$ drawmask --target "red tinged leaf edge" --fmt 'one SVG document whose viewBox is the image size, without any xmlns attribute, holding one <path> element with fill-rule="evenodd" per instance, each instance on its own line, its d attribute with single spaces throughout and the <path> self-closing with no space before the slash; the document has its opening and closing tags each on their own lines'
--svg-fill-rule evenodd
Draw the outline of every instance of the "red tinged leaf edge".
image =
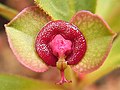
<svg viewBox="0 0 120 90">
<path fill-rule="evenodd" d="M 109 31 L 111 33 L 112 37 L 111 42 L 110 40 L 109 46 L 106 51 L 106 52 L 103 57 L 101 62 L 100 62 L 98 66 L 97 64 L 97 66 L 86 71 L 80 72 L 77 68 L 77 66 L 79 63 L 76 65 L 71 66 L 72 69 L 79 74 L 83 74 L 84 75 L 91 72 L 96 70 L 97 69 L 101 66 L 102 66 L 103 63 L 107 57 L 112 47 L 112 45 L 114 38 L 118 35 L 112 31 L 107 23 L 108 22 L 106 22 L 102 19 L 103 18 L 99 16 L 88 11 L 83 10 L 78 12 L 72 17 L 72 20 L 71 18 L 70 23 L 75 25 L 81 30 L 78 25 L 77 26 L 74 22 L 75 19 L 81 19 L 76 17 L 78 17 L 82 14 L 85 14 L 86 16 L 89 15 L 95 18 L 100 20 L 105 26 Z M 83 35 L 85 34 L 81 31 L 83 34 Z M 86 40 L 86 35 L 85 38 Z M 86 41 L 87 43 L 87 40 Z M 85 58 L 85 55 L 84 56 Z M 82 60 L 81 61 L 82 63 Z M 82 68 L 82 67 L 81 66 L 81 68 Z"/>
<path fill-rule="evenodd" d="M 38 72 L 44 72 L 48 70 L 49 69 L 46 65 L 46 68 L 39 69 L 31 67 L 32 66 L 27 65 L 24 61 L 25 61 L 24 58 L 20 57 L 17 52 L 14 48 L 12 44 L 13 43 L 9 43 L 12 41 L 8 38 L 8 40 L 10 47 L 12 50 L 18 61 L 23 65 L 33 71 Z M 9 36 L 8 35 L 8 37 L 9 37 Z"/>
<path fill-rule="evenodd" d="M 18 61 L 23 65 L 33 71 L 38 72 L 44 72 L 48 70 L 50 68 L 43 62 L 44 67 L 42 68 L 34 67 L 34 65 L 32 66 L 33 65 L 29 65 L 29 63 L 23 61 L 25 61 L 24 57 L 21 57 L 17 51 L 16 52 L 16 48 L 15 50 L 14 47 L 11 42 L 11 39 L 10 39 L 8 34 L 7 34 L 8 38 L 8 40 L 10 47 L 12 50 Z M 7 24 L 5 24 L 5 27 L 9 27 L 10 26 L 12 22 L 16 21 L 17 19 L 25 15 L 23 14 L 25 13 L 29 13 L 30 10 L 34 10 L 38 11 L 38 8 L 40 13 L 41 12 L 44 16 L 45 14 L 45 16 L 48 21 L 52 20 L 52 18 L 41 9 L 37 7 L 35 6 L 30 6 L 32 7 L 28 7 L 24 9 L 14 18 Z M 35 51 L 36 55 L 37 57 L 37 54 Z M 7 33 L 7 31 L 5 32 Z M 38 13 L 38 12 L 37 11 L 37 13 Z"/>
</svg>

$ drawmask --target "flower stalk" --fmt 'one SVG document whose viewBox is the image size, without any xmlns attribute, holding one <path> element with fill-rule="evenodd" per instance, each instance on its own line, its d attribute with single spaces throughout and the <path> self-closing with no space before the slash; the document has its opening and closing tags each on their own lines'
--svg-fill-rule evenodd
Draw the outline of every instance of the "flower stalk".
<svg viewBox="0 0 120 90">
<path fill-rule="evenodd" d="M 58 65 L 56 65 L 58 69 L 59 69 L 61 74 L 61 78 L 59 82 L 57 84 L 69 83 L 73 81 L 70 80 L 67 80 L 65 77 L 65 76 L 64 72 L 68 65 L 67 64 L 67 60 L 66 62 L 64 58 L 59 58 L 58 62 L 56 64 Z"/>
</svg>

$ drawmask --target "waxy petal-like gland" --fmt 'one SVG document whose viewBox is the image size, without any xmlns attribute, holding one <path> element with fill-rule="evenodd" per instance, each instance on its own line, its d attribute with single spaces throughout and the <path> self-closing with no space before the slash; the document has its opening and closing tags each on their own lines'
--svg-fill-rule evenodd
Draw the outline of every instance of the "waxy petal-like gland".
<svg viewBox="0 0 120 90">
<path fill-rule="evenodd" d="M 52 21 L 50 22 L 42 28 L 38 34 L 37 39 L 36 37 L 36 42 L 35 44 L 36 50 L 38 54 L 47 65 L 56 66 L 56 62 L 58 61 L 58 57 L 57 57 L 53 54 L 52 49 L 51 49 L 49 44 L 56 35 L 59 34 L 67 40 L 70 40 L 72 43 L 72 51 L 68 56 L 67 54 L 65 60 L 67 61 L 69 65 L 74 65 L 78 63 L 83 57 L 86 51 L 86 41 L 83 35 L 76 26 L 75 26 L 71 24 L 61 20 L 56 20 L 58 21 Z"/>
</svg>

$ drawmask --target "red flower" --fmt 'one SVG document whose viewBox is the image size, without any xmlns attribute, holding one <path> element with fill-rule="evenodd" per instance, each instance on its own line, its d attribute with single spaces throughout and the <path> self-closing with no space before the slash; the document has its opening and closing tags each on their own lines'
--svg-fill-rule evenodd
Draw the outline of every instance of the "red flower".
<svg viewBox="0 0 120 90">
<path fill-rule="evenodd" d="M 53 66 L 58 68 L 61 72 L 61 77 L 62 75 L 61 81 L 58 83 L 61 84 L 65 82 L 70 82 L 65 79 L 64 75 L 64 71 L 67 67 L 67 65 L 70 65 L 75 72 L 80 73 L 87 73 L 97 69 L 103 63 L 109 52 L 111 47 L 113 38 L 115 35 L 110 29 L 108 25 L 98 16 L 88 11 L 80 11 L 74 15 L 70 22 L 69 23 L 61 20 L 53 20 L 42 10 L 37 7 L 29 7 L 16 16 L 10 23 L 6 25 L 6 31 L 11 48 L 18 59 L 22 64 L 34 71 L 39 72 L 43 72 L 47 70 L 48 70 L 48 66 Z"/>
</svg>

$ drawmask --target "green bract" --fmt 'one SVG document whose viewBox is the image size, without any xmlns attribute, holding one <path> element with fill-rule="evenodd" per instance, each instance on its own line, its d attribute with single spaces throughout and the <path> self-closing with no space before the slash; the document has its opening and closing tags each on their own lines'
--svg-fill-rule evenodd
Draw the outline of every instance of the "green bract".
<svg viewBox="0 0 120 90">
<path fill-rule="evenodd" d="M 47 70 L 48 68 L 46 64 L 37 56 L 34 45 L 35 41 L 35 38 L 37 34 L 46 23 L 52 20 L 50 16 L 52 16 L 53 20 L 59 20 L 57 19 L 68 21 L 73 24 L 77 26 L 83 34 L 84 35 L 87 42 L 87 50 L 85 55 L 81 62 L 80 62 L 76 65 L 72 66 L 72 69 L 78 72 L 79 73 L 85 73 L 90 72 L 98 68 L 103 62 L 106 58 L 108 54 L 112 44 L 112 41 L 115 35 L 110 29 L 106 22 L 98 16 L 94 14 L 90 13 L 95 11 L 96 0 L 89 1 L 85 0 L 70 0 L 70 3 L 68 0 L 64 0 L 64 4 L 61 0 L 54 1 L 56 0 L 47 1 L 49 0 L 35 0 L 38 5 L 40 5 L 41 8 L 45 10 L 45 11 L 42 10 L 37 7 L 30 7 L 25 9 L 20 13 L 9 23 L 4 27 L 6 27 L 6 31 L 11 48 L 18 59 L 22 64 L 34 71 L 39 72 L 43 72 Z M 80 10 L 90 10 L 88 11 L 78 11 Z M 79 13 L 75 14 L 77 11 Z M 73 16 L 74 14 L 76 15 L 74 16 Z M 90 5 L 85 5 L 88 4 Z"/>
<path fill-rule="evenodd" d="M 33 70 L 37 72 L 42 72 L 47 70 L 48 68 L 44 63 L 37 55 L 35 51 L 34 45 L 35 39 L 36 36 L 40 29 L 41 28 L 49 21 L 52 19 L 41 10 L 37 7 L 29 7 L 24 10 L 13 19 L 10 23 L 6 25 L 6 31 L 11 48 L 18 59 L 22 64 Z"/>
<path fill-rule="evenodd" d="M 73 65 L 73 69 L 79 73 L 85 73 L 90 72 L 96 69 L 100 66 L 101 66 L 101 65 L 106 58 L 108 54 L 108 53 L 110 50 L 112 43 L 112 41 L 115 35 L 110 29 L 110 28 L 105 21 L 98 16 L 87 11 L 81 11 L 79 12 L 74 16 L 70 22 L 77 26 L 83 34 L 85 36 L 87 43 L 87 49 L 86 53 L 84 57 L 80 63 L 74 66 Z"/>
</svg>

